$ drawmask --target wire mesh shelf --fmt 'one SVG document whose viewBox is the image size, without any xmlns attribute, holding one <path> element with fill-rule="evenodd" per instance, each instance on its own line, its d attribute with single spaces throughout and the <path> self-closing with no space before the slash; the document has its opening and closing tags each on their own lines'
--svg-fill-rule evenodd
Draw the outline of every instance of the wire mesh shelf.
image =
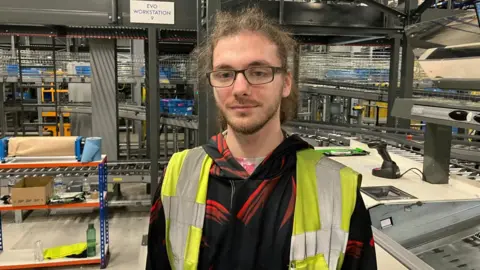
<svg viewBox="0 0 480 270">
<path fill-rule="evenodd" d="M 350 89 L 357 91 L 381 91 L 386 92 L 389 85 L 390 61 L 389 47 L 363 46 L 335 46 L 315 45 L 302 45 L 299 57 L 299 84 L 313 84 Z M 167 54 L 158 57 L 160 83 L 194 83 L 197 79 L 197 66 L 196 59 L 190 55 L 184 54 Z M 437 89 L 416 60 L 414 68 L 414 83 L 413 88 L 415 97 L 439 97 L 447 99 L 458 99 L 478 101 L 480 94 L 476 92 L 460 91 L 453 89 Z M 60 51 L 55 54 L 56 75 L 62 77 L 91 77 L 90 54 Z M 53 51 L 21 50 L 22 66 L 28 66 L 27 71 L 23 70 L 22 74 L 24 78 L 53 77 L 53 71 L 51 67 L 53 60 Z M 145 77 L 145 56 L 128 53 L 117 53 L 118 78 L 123 82 L 141 80 Z M 6 76 L 19 77 L 17 51 L 13 52 L 9 50 L 0 50 L 0 76 Z M 292 58 L 288 66 L 293 67 Z M 398 69 L 400 73 L 401 62 Z"/>
<path fill-rule="evenodd" d="M 165 83 L 180 82 L 192 82 L 196 80 L 196 61 L 189 55 L 182 55 L 170 54 L 168 55 L 163 55 L 158 58 L 160 80 Z M 90 53 L 55 52 L 55 64 L 57 76 L 76 76 L 91 77 Z M 51 67 L 53 62 L 53 52 L 49 51 L 44 51 L 22 50 L 21 55 L 22 66 L 28 65 L 28 69 L 23 68 L 22 76 L 27 78 L 32 77 L 49 77 L 53 76 L 53 71 Z M 145 74 L 145 55 L 133 55 L 129 53 L 117 53 L 117 59 L 118 77 L 124 79 L 144 78 Z M 10 76 L 14 77 L 19 76 L 19 59 L 16 53 L 6 50 L 0 50 L 0 76 Z"/>
<path fill-rule="evenodd" d="M 360 46 L 345 46 L 303 45 L 300 52 L 299 73 L 299 84 L 313 84 L 353 90 L 354 91 L 375 91 L 386 92 L 389 85 L 390 61 L 389 47 Z M 480 101 L 480 93 L 468 91 L 461 91 L 454 89 L 441 89 L 437 88 L 421 67 L 418 61 L 414 62 L 414 76 L 413 85 L 414 97 L 419 97 L 423 98 L 428 97 L 446 99 Z M 399 75 L 401 71 L 401 63 L 399 63 Z M 399 77 L 398 85 L 400 85 L 400 75 Z M 399 58 L 402 58 L 400 53 Z"/>
<path fill-rule="evenodd" d="M 159 61 L 160 79 L 164 76 L 171 80 L 180 80 L 185 81 L 192 80 L 196 80 L 196 61 L 189 55 L 164 55 L 159 57 Z"/>
<path fill-rule="evenodd" d="M 319 81 L 334 84 L 338 82 L 353 84 L 359 87 L 377 85 L 385 85 L 389 80 L 389 73 L 390 57 L 389 52 L 384 50 L 384 48 L 372 47 L 342 46 L 330 46 L 327 50 L 320 50 L 316 49 L 307 51 L 303 51 L 300 55 L 299 74 L 300 74 L 299 81 L 304 83 Z"/>
</svg>

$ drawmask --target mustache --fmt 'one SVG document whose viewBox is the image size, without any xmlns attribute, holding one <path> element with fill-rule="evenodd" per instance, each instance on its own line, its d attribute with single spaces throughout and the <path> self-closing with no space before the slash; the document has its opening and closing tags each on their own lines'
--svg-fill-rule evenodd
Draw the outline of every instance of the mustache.
<svg viewBox="0 0 480 270">
<path fill-rule="evenodd" d="M 225 104 L 226 105 L 229 107 L 240 106 L 258 106 L 262 105 L 262 103 L 258 101 L 250 99 L 243 97 L 235 97 L 235 100 L 229 103 Z"/>
<path fill-rule="evenodd" d="M 238 99 L 238 97 L 235 101 L 224 105 L 228 106 L 226 107 L 244 106 L 261 106 L 261 103 L 257 101 L 253 100 L 245 99 Z"/>
</svg>

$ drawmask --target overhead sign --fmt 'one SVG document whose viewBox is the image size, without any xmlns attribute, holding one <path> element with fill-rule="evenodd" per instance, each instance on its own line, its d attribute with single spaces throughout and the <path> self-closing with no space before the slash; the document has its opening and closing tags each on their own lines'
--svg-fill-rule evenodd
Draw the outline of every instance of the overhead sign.
<svg viewBox="0 0 480 270">
<path fill-rule="evenodd" d="M 130 0 L 130 23 L 138 23 L 161 24 L 175 24 L 174 15 L 174 2 L 147 1 L 134 0 Z"/>
</svg>

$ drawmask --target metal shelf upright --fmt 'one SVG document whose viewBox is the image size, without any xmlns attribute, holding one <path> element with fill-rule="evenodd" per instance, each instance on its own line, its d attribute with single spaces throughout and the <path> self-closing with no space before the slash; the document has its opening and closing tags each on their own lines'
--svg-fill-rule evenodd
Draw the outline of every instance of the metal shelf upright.
<svg viewBox="0 0 480 270">
<path fill-rule="evenodd" d="M 88 167 L 98 167 L 99 194 L 99 198 L 94 200 L 90 199 L 83 203 L 22 206 L 17 206 L 0 204 L 0 211 L 28 210 L 49 209 L 82 208 L 100 207 L 100 252 L 96 257 L 78 258 L 65 258 L 53 260 L 46 260 L 39 262 L 34 261 L 33 249 L 4 251 L 3 240 L 2 223 L 0 214 L 0 269 L 23 269 L 53 267 L 94 264 L 100 264 L 100 268 L 103 269 L 107 267 L 109 259 L 109 233 L 108 210 L 108 202 L 106 197 L 108 169 L 107 164 L 107 156 L 103 155 L 101 160 L 92 162 L 83 163 L 76 161 L 74 157 L 56 157 L 50 158 L 46 157 L 38 158 L 24 158 L 7 163 L 0 164 L 0 169 L 10 169 L 14 170 L 21 169 L 30 169 L 35 170 L 49 168 Z"/>
</svg>

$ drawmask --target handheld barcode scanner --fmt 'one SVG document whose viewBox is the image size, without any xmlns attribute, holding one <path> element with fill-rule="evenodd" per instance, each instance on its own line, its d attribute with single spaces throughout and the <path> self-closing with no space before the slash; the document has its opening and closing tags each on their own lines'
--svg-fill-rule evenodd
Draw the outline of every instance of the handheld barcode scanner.
<svg viewBox="0 0 480 270">
<path fill-rule="evenodd" d="M 376 168 L 371 171 L 373 175 L 378 177 L 390 179 L 397 179 L 401 177 L 400 171 L 398 166 L 391 158 L 387 150 L 387 143 L 380 141 L 373 142 L 369 143 L 367 147 L 377 149 L 377 151 L 383 160 L 382 166 L 380 168 Z"/>
</svg>

